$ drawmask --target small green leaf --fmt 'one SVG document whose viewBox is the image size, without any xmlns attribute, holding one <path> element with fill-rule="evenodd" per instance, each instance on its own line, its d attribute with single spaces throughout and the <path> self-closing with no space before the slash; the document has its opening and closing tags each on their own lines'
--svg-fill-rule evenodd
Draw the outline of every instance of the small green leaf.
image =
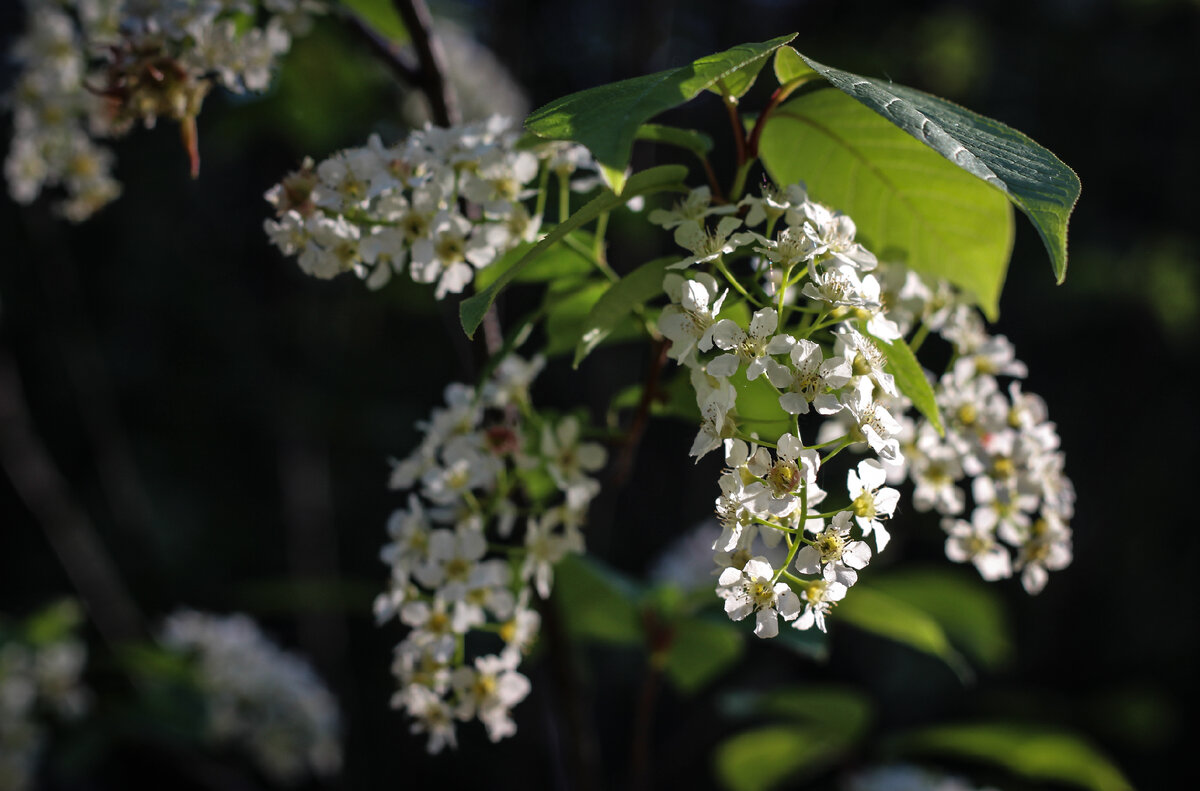
<svg viewBox="0 0 1200 791">
<path fill-rule="evenodd" d="M 389 0 L 341 0 L 341 4 L 359 16 L 375 30 L 395 44 L 407 44 L 410 38 L 406 28 L 393 3 Z"/>
<path fill-rule="evenodd" d="M 768 791 L 803 774 L 812 774 L 838 760 L 846 746 L 840 738 L 816 723 L 776 725 L 757 728 L 740 733 L 718 745 L 715 758 L 717 776 L 723 785 L 732 791 Z"/>
<path fill-rule="evenodd" d="M 782 86 L 798 78 L 808 75 L 816 76 L 816 72 L 810 67 L 793 47 L 785 45 L 776 50 L 773 65 L 777 81 Z"/>
<path fill-rule="evenodd" d="M 946 161 L 943 157 L 840 91 L 820 89 L 791 100 L 771 114 L 758 147 L 769 174 L 778 185 L 806 182 L 811 197 L 849 215 L 857 225 L 859 238 L 882 259 L 898 261 L 919 272 L 946 279 L 970 293 L 989 317 L 995 318 L 1013 241 L 1012 210 L 1003 194 Z"/>
<path fill-rule="evenodd" d="M 997 121 L 977 114 L 948 101 L 911 88 L 838 70 L 805 57 L 805 61 L 839 90 L 852 97 L 968 173 L 999 189 L 1032 221 L 1048 252 L 1057 282 L 1064 282 L 1067 265 L 1067 228 L 1070 215 L 1079 197 L 1081 185 L 1077 175 L 1052 153 L 1021 133 Z"/>
<path fill-rule="evenodd" d="M 887 360 L 887 371 L 892 374 L 899 391 L 911 400 L 918 411 L 928 419 L 940 435 L 944 436 L 944 429 L 938 405 L 933 390 L 920 364 L 908 344 L 901 338 L 890 343 L 873 337 L 874 341 Z"/>
<path fill-rule="evenodd" d="M 709 135 L 693 130 L 648 123 L 640 126 L 636 134 L 636 139 L 675 146 L 690 151 L 700 159 L 704 159 L 714 146 L 714 141 Z"/>
<path fill-rule="evenodd" d="M 638 308 L 662 292 L 662 282 L 666 267 L 677 259 L 673 256 L 648 262 L 611 285 L 595 303 L 582 325 L 575 347 L 573 366 L 577 368 L 583 359 L 616 328 L 619 322 L 627 318 Z"/>
<path fill-rule="evenodd" d="M 1095 791 L 1133 791 L 1133 786 L 1110 760 L 1080 736 L 1038 724 L 992 723 L 977 723 L 934 727 L 906 734 L 894 740 L 893 748 L 906 753 L 927 755 L 932 754 L 976 761 L 1000 767 L 1031 780 L 1064 783 Z"/>
<path fill-rule="evenodd" d="M 739 659 L 744 651 L 745 640 L 739 630 L 726 618 L 718 620 L 696 616 L 680 618 L 671 622 L 673 637 L 663 670 L 678 689 L 686 693 L 696 692 Z"/>
<path fill-rule="evenodd" d="M 962 657 L 951 645 L 942 627 L 927 613 L 912 605 L 860 583 L 852 591 L 840 604 L 837 610 L 838 620 L 863 630 L 900 642 L 914 649 L 941 659 L 965 683 L 973 679 L 973 672 Z"/>
<path fill-rule="evenodd" d="M 549 250 L 570 233 L 638 195 L 643 195 L 676 188 L 684 189 L 681 184 L 687 173 L 686 168 L 680 165 L 663 165 L 640 172 L 631 177 L 623 192 L 619 196 L 610 190 L 597 196 L 559 225 L 542 240 L 535 245 L 485 289 L 462 301 L 459 306 L 461 323 L 468 337 L 473 337 L 488 310 L 501 291 L 536 258 Z"/>
<path fill-rule="evenodd" d="M 749 88 L 757 71 L 774 50 L 792 40 L 795 33 L 758 44 L 744 44 L 698 60 L 689 65 L 589 89 L 557 99 L 533 112 L 524 123 L 528 130 L 545 138 L 577 141 L 590 150 L 601 166 L 616 174 L 622 173 L 629 162 L 633 143 L 639 128 L 653 117 L 688 101 L 723 80 L 727 91 L 735 95 Z"/>
<path fill-rule="evenodd" d="M 616 644 L 641 645 L 644 639 L 639 607 L 642 592 L 637 584 L 591 555 L 570 554 L 555 567 L 554 595 L 568 630 L 576 638 Z"/>
<path fill-rule="evenodd" d="M 990 668 L 1000 668 L 1012 657 L 1013 647 L 1009 626 L 996 586 L 985 583 L 976 575 L 953 569 L 938 568 L 893 572 L 873 581 L 872 587 L 896 600 L 927 613 L 941 626 L 949 640 L 981 665 Z"/>
</svg>

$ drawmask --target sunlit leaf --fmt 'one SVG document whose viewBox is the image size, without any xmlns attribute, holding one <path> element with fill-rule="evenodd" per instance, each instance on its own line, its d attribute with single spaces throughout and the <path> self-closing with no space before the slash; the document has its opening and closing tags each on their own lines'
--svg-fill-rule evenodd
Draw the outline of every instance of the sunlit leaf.
<svg viewBox="0 0 1200 791">
<path fill-rule="evenodd" d="M 895 739 L 892 745 L 897 751 L 911 754 L 943 756 L 976 761 L 997 766 L 1028 779 L 1068 784 L 1094 791 L 1132 791 L 1133 787 L 1116 765 L 1102 753 L 1080 736 L 1038 724 L 994 723 L 975 723 L 932 727 L 909 733 Z"/>
<path fill-rule="evenodd" d="M 1002 602 L 995 586 L 982 581 L 978 576 L 949 569 L 931 568 L 891 572 L 872 581 L 872 587 L 895 599 L 925 612 L 939 624 L 952 643 L 984 667 L 1000 668 L 1012 657 L 1013 645 L 1010 630 Z"/>
<path fill-rule="evenodd" d="M 1065 277 L 1067 265 L 1067 228 L 1070 215 L 1080 194 L 1080 182 L 1075 172 L 1049 151 L 1014 129 L 943 99 L 903 86 L 838 70 L 805 57 L 805 61 L 841 91 L 854 98 L 964 171 L 997 188 L 1030 218 L 1041 238 L 1050 257 L 1057 281 L 1061 283 Z"/>
<path fill-rule="evenodd" d="M 995 317 L 1012 247 L 1013 223 L 1011 208 L 1003 193 L 944 159 L 941 155 L 842 92 L 826 88 L 795 97 L 775 110 L 766 124 L 759 148 L 765 167 L 777 185 L 805 182 L 811 197 L 849 215 L 857 225 L 859 239 L 882 259 L 897 261 L 925 274 L 949 280 L 973 296 L 989 317 Z"/>
<path fill-rule="evenodd" d="M 794 34 L 758 44 L 744 44 L 698 60 L 689 65 L 631 79 L 599 86 L 562 97 L 534 111 L 525 122 L 526 129 L 545 138 L 575 141 L 587 147 L 600 164 L 619 175 L 629 163 L 634 139 L 643 124 L 663 112 L 691 100 L 705 90 L 715 88 L 719 80 L 734 95 L 749 88 L 757 71 L 775 49 L 793 39 Z M 620 189 L 619 178 L 614 189 Z"/>
<path fill-rule="evenodd" d="M 964 683 L 974 677 L 971 669 L 951 644 L 939 623 L 929 614 L 906 602 L 860 583 L 856 585 L 839 605 L 836 612 L 837 621 L 885 637 L 943 660 Z"/>
</svg>

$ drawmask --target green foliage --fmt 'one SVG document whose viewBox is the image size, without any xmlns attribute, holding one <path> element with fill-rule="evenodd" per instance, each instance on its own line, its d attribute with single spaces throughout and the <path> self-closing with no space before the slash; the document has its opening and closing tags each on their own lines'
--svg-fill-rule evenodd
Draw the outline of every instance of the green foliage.
<svg viewBox="0 0 1200 791">
<path fill-rule="evenodd" d="M 570 554 L 556 566 L 554 594 L 568 630 L 573 638 L 625 645 L 639 645 L 644 640 L 638 602 L 643 594 L 639 585 L 605 564 L 588 556 Z"/>
<path fill-rule="evenodd" d="M 636 133 L 636 139 L 675 146 L 690 151 L 702 160 L 712 150 L 714 143 L 710 136 L 700 131 L 647 123 L 640 126 Z"/>
<path fill-rule="evenodd" d="M 662 282 L 666 267 L 676 259 L 669 257 L 648 262 L 609 286 L 595 303 L 583 322 L 579 333 L 575 336 L 573 366 L 575 367 L 621 323 L 644 306 L 646 302 L 662 293 Z M 572 338 L 565 338 L 563 342 L 569 342 Z"/>
<path fill-rule="evenodd" d="M 717 774 L 723 785 L 733 791 L 763 791 L 817 772 L 837 762 L 860 740 L 870 723 L 872 715 L 871 704 L 860 694 L 849 689 L 818 686 L 774 689 L 765 693 L 733 695 L 724 698 L 722 707 L 730 716 L 785 719 L 787 723 L 762 726 L 735 735 L 718 746 L 715 759 Z"/>
<path fill-rule="evenodd" d="M 594 280 L 565 293 L 554 288 L 546 294 L 546 326 L 547 344 L 543 352 L 549 357 L 574 351 L 578 357 L 578 348 L 585 336 L 594 329 L 592 316 L 597 313 L 611 320 L 603 333 L 595 336 L 593 347 L 605 341 L 612 342 L 642 338 L 642 330 L 628 312 L 618 313 L 600 304 L 611 290 L 609 282 Z"/>
<path fill-rule="evenodd" d="M 997 669 L 1007 664 L 1013 654 L 1013 643 L 1007 618 L 997 590 L 976 576 L 953 569 L 930 569 L 893 572 L 872 580 L 873 588 L 894 599 L 923 612 L 936 621 L 952 644 L 984 668 Z"/>
<path fill-rule="evenodd" d="M 404 23 L 391 0 L 341 0 L 341 5 L 357 15 L 379 33 L 392 42 L 400 45 L 408 43 L 410 38 Z"/>
<path fill-rule="evenodd" d="M 1059 782 L 1095 791 L 1132 791 L 1133 787 L 1116 766 L 1092 745 L 1078 735 L 1036 724 L 992 723 L 976 723 L 938 726 L 909 733 L 893 740 L 891 747 L 898 752 L 970 760 L 997 766 L 1030 780 Z"/>
<path fill-rule="evenodd" d="M 593 243 L 593 235 L 583 230 L 576 230 L 566 237 L 563 244 L 553 247 L 523 267 L 512 276 L 513 281 L 526 283 L 570 280 L 588 275 L 595 270 L 595 266 L 579 249 L 589 249 Z M 477 290 L 484 290 L 515 266 L 534 248 L 535 242 L 523 242 L 506 253 L 498 260 L 475 273 L 475 286 Z"/>
<path fill-rule="evenodd" d="M 633 142 L 643 124 L 663 112 L 691 100 L 706 90 L 715 89 L 727 95 L 739 96 L 747 90 L 771 53 L 794 38 L 795 33 L 758 44 L 744 44 L 698 60 L 689 65 L 589 89 L 557 99 L 533 112 L 526 121 L 526 129 L 544 138 L 575 141 L 586 146 L 601 165 L 607 168 L 613 189 L 621 192 L 624 171 L 630 160 Z"/>
<path fill-rule="evenodd" d="M 775 442 L 781 434 L 794 431 L 794 418 L 779 405 L 779 392 L 763 375 L 749 382 L 740 368 L 728 381 L 737 389 L 737 398 L 735 407 L 739 428 L 769 442 Z"/>
<path fill-rule="evenodd" d="M 895 641 L 942 660 L 964 683 L 972 679 L 973 671 L 950 642 L 945 631 L 935 618 L 915 605 L 860 582 L 854 586 L 853 593 L 840 603 L 837 610 L 838 621 Z"/>
<path fill-rule="evenodd" d="M 800 78 L 816 77 L 817 73 L 810 67 L 793 47 L 785 45 L 776 50 L 773 65 L 776 78 L 781 86 L 785 85 Z"/>
<path fill-rule="evenodd" d="M 942 156 L 845 94 L 824 88 L 794 98 L 772 112 L 761 137 L 759 150 L 768 173 L 778 185 L 804 181 L 812 197 L 852 216 L 862 239 L 882 259 L 900 261 L 915 270 L 946 279 L 973 295 L 988 316 L 995 318 L 1012 245 L 1013 225 L 1011 211 L 1003 195 L 972 175 L 950 164 Z"/>
<path fill-rule="evenodd" d="M 460 319 L 464 330 L 469 337 L 473 337 L 487 311 L 501 291 L 527 266 L 539 256 L 547 252 L 573 231 L 580 228 L 605 213 L 625 203 L 634 197 L 672 189 L 683 189 L 681 182 L 686 175 L 686 169 L 678 165 L 664 165 L 640 172 L 631 177 L 620 195 L 610 190 L 596 197 L 558 226 L 544 239 L 535 245 L 486 288 L 460 303 Z"/>
<path fill-rule="evenodd" d="M 807 63 L 841 91 L 857 100 L 958 167 L 1002 191 L 1032 221 L 1048 252 L 1057 281 L 1061 283 L 1065 277 L 1067 264 L 1067 227 L 1070 215 L 1080 194 L 1080 182 L 1075 173 L 1053 154 L 1016 130 L 945 100 L 910 88 L 842 71 L 804 57 Z"/>
<path fill-rule="evenodd" d="M 913 402 L 914 407 L 931 422 L 940 435 L 944 435 L 944 429 L 938 405 L 932 388 L 920 364 L 908 344 L 901 338 L 893 342 L 888 342 L 875 338 L 874 342 L 887 359 L 887 371 L 893 375 L 898 389 Z"/>
<path fill-rule="evenodd" d="M 745 646 L 745 639 L 740 630 L 723 615 L 711 618 L 700 615 L 681 617 L 671 623 L 672 639 L 665 659 L 664 670 L 676 688 L 685 693 L 693 693 L 705 686 L 742 656 Z"/>
</svg>

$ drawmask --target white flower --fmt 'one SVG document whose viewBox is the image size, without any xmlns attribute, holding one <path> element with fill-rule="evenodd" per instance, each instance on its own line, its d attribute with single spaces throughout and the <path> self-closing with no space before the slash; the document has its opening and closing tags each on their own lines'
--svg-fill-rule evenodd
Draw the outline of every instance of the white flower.
<svg viewBox="0 0 1200 791">
<path fill-rule="evenodd" d="M 712 214 L 730 214 L 737 210 L 737 207 L 730 205 L 711 207 L 711 190 L 706 186 L 701 186 L 694 189 L 670 210 L 656 209 L 648 214 L 649 221 L 666 229 L 676 228 L 686 225 L 702 226 L 704 219 Z"/>
<path fill-rule="evenodd" d="M 857 471 L 851 470 L 848 474 L 847 488 L 851 501 L 851 509 L 864 536 L 875 533 L 877 551 L 883 551 L 890 539 L 890 535 L 880 521 L 880 517 L 892 517 L 901 496 L 897 490 L 883 486 L 887 478 L 887 473 L 880 462 L 870 459 L 859 461 Z"/>
<path fill-rule="evenodd" d="M 574 416 L 566 416 L 552 429 L 549 423 L 544 424 L 541 442 L 541 453 L 545 461 L 547 470 L 560 489 L 566 490 L 582 482 L 592 480 L 585 474 L 595 472 L 603 467 L 607 459 L 607 453 L 602 445 L 592 442 L 580 442 L 580 421 Z"/>
<path fill-rule="evenodd" d="M 697 273 L 694 280 L 687 280 L 674 273 L 669 273 L 664 277 L 663 289 L 674 301 L 664 308 L 659 320 L 659 329 L 672 343 L 667 356 L 679 361 L 687 360 L 695 349 L 705 352 L 711 350 L 713 343 L 712 336 L 716 318 L 729 291 L 725 289 L 717 296 L 718 286 L 714 278 L 706 273 Z"/>
<path fill-rule="evenodd" d="M 668 266 L 669 269 L 682 269 L 698 263 L 706 263 L 731 253 L 754 240 L 754 235 L 747 232 L 732 234 L 743 222 L 736 217 L 727 216 L 720 219 L 715 230 L 709 231 L 702 225 L 688 223 L 677 226 L 674 236 L 676 243 L 692 252 L 693 255 Z"/>
<path fill-rule="evenodd" d="M 1011 561 L 1008 551 L 996 541 L 990 527 L 976 517 L 970 523 L 960 519 L 944 519 L 942 526 L 947 535 L 945 550 L 948 559 L 957 563 L 971 562 L 985 580 L 994 581 L 1011 576 L 1012 572 Z"/>
<path fill-rule="evenodd" d="M 725 600 L 724 610 L 732 620 L 740 621 L 752 612 L 756 613 L 755 635 L 761 638 L 775 637 L 778 633 L 778 616 L 790 621 L 798 616 L 800 609 L 800 600 L 785 582 L 774 582 L 774 570 L 764 557 L 759 556 L 749 560 L 742 568 L 728 567 L 720 574 L 718 595 Z"/>
<path fill-rule="evenodd" d="M 795 564 L 798 571 L 803 574 L 820 574 L 827 582 L 837 582 L 850 587 L 857 581 L 857 571 L 866 567 L 871 557 L 871 548 L 864 542 L 850 539 L 850 511 L 840 511 L 834 516 L 831 524 L 815 537 L 813 544 L 804 546 L 796 555 Z"/>
<path fill-rule="evenodd" d="M 752 381 L 767 370 L 771 355 L 787 353 L 796 341 L 790 336 L 774 336 L 778 325 L 778 315 L 774 308 L 767 307 L 759 310 L 753 314 L 748 331 L 744 330 L 735 322 L 729 319 L 720 319 L 712 329 L 713 344 L 728 353 L 708 362 L 706 373 L 719 378 L 727 378 L 735 374 L 742 362 L 747 362 L 746 379 Z"/>
<path fill-rule="evenodd" d="M 795 629 L 806 630 L 815 625 L 822 632 L 826 632 L 825 617 L 833 604 L 843 599 L 848 591 L 848 587 L 840 582 L 821 579 L 806 582 L 800 595 L 805 604 L 804 610 L 792 625 Z"/>
<path fill-rule="evenodd" d="M 820 414 L 832 414 L 840 410 L 841 406 L 836 396 L 828 391 L 841 389 L 851 379 L 851 367 L 845 359 L 836 356 L 825 359 L 820 346 L 807 339 L 798 339 L 790 351 L 791 368 L 777 363 L 768 363 L 766 371 L 768 378 L 775 387 L 788 391 L 779 396 L 780 407 L 791 414 L 808 414 L 811 403 Z"/>
<path fill-rule="evenodd" d="M 474 668 L 460 667 L 453 672 L 452 681 L 458 697 L 458 704 L 455 712 L 459 719 L 467 720 L 477 716 L 485 725 L 490 739 L 494 742 L 515 734 L 517 727 L 510 715 L 511 708 L 522 701 L 528 694 L 531 688 L 529 680 L 515 670 L 515 661 L 511 655 L 505 656 L 490 655 L 477 657 L 474 662 Z"/>
</svg>

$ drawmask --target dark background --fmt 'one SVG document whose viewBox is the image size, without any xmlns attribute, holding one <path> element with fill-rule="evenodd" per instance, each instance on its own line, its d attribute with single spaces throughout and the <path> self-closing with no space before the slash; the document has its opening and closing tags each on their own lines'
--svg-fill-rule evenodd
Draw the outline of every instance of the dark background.
<svg viewBox="0 0 1200 791">
<path fill-rule="evenodd" d="M 403 135 L 402 90 L 338 20 L 329 17 L 287 57 L 279 84 L 263 99 L 212 95 L 200 119 L 201 178 L 193 183 L 173 127 L 136 132 L 116 145 L 124 196 L 86 224 L 72 227 L 52 217 L 44 200 L 27 209 L 0 200 L 0 348 L 19 372 L 34 424 L 149 624 L 178 606 L 253 613 L 278 640 L 309 655 L 340 699 L 346 725 L 346 767 L 337 788 L 575 786 L 561 695 L 548 662 L 527 665 L 536 690 L 515 712 L 521 735 L 494 747 L 472 726 L 461 728 L 462 750 L 432 759 L 388 704 L 390 651 L 400 627 L 375 628 L 368 609 L 387 571 L 377 559 L 387 515 L 402 499 L 385 488 L 389 456 L 404 456 L 445 383 L 467 377 L 479 353 L 456 340 L 456 306 L 401 278 L 376 295 L 351 277 L 318 283 L 270 248 L 260 226 L 270 211 L 260 195 L 305 155 L 320 159 L 377 131 L 389 140 Z M 1084 188 L 1072 222 L 1068 280 L 1056 287 L 1040 241 L 1021 215 L 997 331 L 1007 334 L 1031 369 L 1026 388 L 1046 397 L 1078 492 L 1074 564 L 1032 599 L 1013 581 L 1001 585 L 1017 649 L 1012 665 L 964 688 L 940 663 L 834 625 L 829 663 L 821 665 L 757 645 L 711 689 L 691 699 L 662 690 L 651 753 L 656 783 L 711 787 L 711 747 L 736 728 L 717 712 L 718 691 L 805 679 L 834 680 L 865 689 L 877 706 L 879 737 L 907 726 L 981 717 L 1002 717 L 1074 728 L 1112 757 L 1138 789 L 1188 788 L 1185 726 L 1195 713 L 1197 646 L 1194 384 L 1198 321 L 1196 45 L 1200 43 L 1200 8 L 1183 0 L 1053 0 L 1041 3 L 669 2 L 529 2 L 436 4 L 433 10 L 468 27 L 506 63 L 536 106 L 571 91 L 668 67 L 735 45 L 799 31 L 794 47 L 825 63 L 928 90 L 1021 129 L 1077 170 Z M 650 424 L 629 484 L 600 498 L 589 534 L 592 551 L 633 576 L 643 576 L 660 549 L 711 512 L 717 459 L 693 466 L 686 456 L 694 427 L 664 421 Z M 623 787 L 629 772 L 629 732 L 645 659 L 636 651 L 574 648 L 584 729 L 595 737 L 598 787 Z M 0 611 L 18 617 L 73 589 L 34 516 L 4 478 L 0 482 Z M 141 781 L 185 787 L 181 772 L 145 729 L 130 728 L 88 753 L 65 736 L 45 783 L 60 788 L 127 788 Z M 635 346 L 598 351 L 577 373 L 556 359 L 535 389 L 536 402 L 561 407 L 584 400 L 595 413 L 646 364 L 646 350 Z M 935 522 L 916 518 L 896 525 L 891 563 L 940 563 L 941 541 Z M 718 100 L 703 96 L 667 120 L 708 129 L 728 152 L 728 129 Z M 94 679 L 102 702 L 123 690 L 90 626 Z M 619 272 L 659 253 L 637 240 L 609 252 Z M 842 769 L 880 758 L 869 744 L 815 782 L 827 784 Z M 1007 788 L 1023 788 L 1011 779 L 951 765 Z M 511 317 L 531 295 L 515 294 L 500 308 Z M 743 104 L 752 109 L 766 98 L 759 84 Z M 18 29 L 12 9 L 2 16 L 5 31 Z"/>
</svg>

